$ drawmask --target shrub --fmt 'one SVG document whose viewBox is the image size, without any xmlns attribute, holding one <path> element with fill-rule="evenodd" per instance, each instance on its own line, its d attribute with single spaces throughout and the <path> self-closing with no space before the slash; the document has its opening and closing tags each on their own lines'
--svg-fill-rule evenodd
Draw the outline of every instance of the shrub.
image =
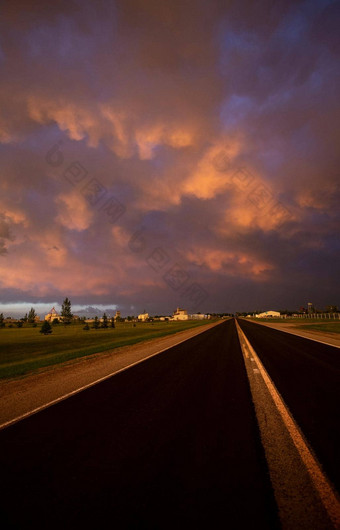
<svg viewBox="0 0 340 530">
<path fill-rule="evenodd" d="M 42 325 L 40 330 L 40 334 L 41 333 L 45 335 L 52 333 L 52 328 L 49 322 L 45 320 Z"/>
<path fill-rule="evenodd" d="M 92 328 L 97 329 L 99 329 L 100 324 L 99 321 L 98 317 L 96 315 L 93 323 Z"/>
</svg>

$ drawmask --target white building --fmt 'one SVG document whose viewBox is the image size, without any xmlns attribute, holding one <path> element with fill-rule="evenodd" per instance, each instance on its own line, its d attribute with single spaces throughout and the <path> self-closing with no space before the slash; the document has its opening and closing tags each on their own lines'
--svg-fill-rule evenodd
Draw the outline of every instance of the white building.
<svg viewBox="0 0 340 530">
<path fill-rule="evenodd" d="M 143 321 L 143 322 L 149 319 L 149 314 L 145 312 L 139 315 L 138 316 L 138 320 Z"/>
<path fill-rule="evenodd" d="M 269 310 L 259 314 L 255 314 L 256 318 L 260 318 L 275 317 L 281 317 L 280 312 L 276 311 Z"/>
<path fill-rule="evenodd" d="M 188 316 L 187 310 L 183 309 L 177 308 L 173 315 L 172 320 L 188 320 L 189 318 L 189 314 Z"/>
<path fill-rule="evenodd" d="M 55 318 L 60 319 L 60 315 L 57 312 L 54 307 L 53 307 L 47 315 L 45 315 L 45 320 L 50 321 L 48 322 L 53 322 L 53 321 Z"/>
</svg>

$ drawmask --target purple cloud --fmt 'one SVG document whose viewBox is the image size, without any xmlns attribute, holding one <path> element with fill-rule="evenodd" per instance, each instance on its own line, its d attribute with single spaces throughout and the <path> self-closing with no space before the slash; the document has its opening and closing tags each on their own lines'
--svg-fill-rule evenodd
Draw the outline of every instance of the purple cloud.
<svg viewBox="0 0 340 530">
<path fill-rule="evenodd" d="M 218 1 L 156 4 L 131 0 L 114 2 L 83 2 L 81 6 L 65 1 L 46 8 L 45 2 L 13 2 L 1 7 L 0 68 L 0 151 L 1 155 L 0 238 L 2 302 L 50 302 L 69 296 L 77 304 L 117 306 L 127 313 L 148 307 L 149 312 L 166 313 L 179 305 L 195 303 L 184 295 L 201 287 L 197 310 L 206 311 L 299 307 L 311 298 L 316 306 L 339 302 L 339 195 L 338 132 L 339 104 L 338 35 L 339 9 L 336 2 L 264 2 L 260 6 L 246 0 L 226 7 Z"/>
</svg>

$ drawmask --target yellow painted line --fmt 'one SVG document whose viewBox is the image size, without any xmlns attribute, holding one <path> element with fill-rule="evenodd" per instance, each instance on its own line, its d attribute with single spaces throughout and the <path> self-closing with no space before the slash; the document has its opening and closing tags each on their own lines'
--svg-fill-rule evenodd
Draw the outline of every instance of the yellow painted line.
<svg viewBox="0 0 340 530">
<path fill-rule="evenodd" d="M 317 460 L 309 448 L 307 443 L 297 424 L 291 415 L 288 409 L 255 351 L 237 322 L 236 321 L 237 328 L 240 335 L 244 340 L 248 349 L 253 357 L 266 385 L 277 408 L 307 470 L 325 508 L 335 528 L 340 530 L 340 501 L 337 494 L 333 489 L 324 473 L 322 472 L 321 467 Z"/>
</svg>

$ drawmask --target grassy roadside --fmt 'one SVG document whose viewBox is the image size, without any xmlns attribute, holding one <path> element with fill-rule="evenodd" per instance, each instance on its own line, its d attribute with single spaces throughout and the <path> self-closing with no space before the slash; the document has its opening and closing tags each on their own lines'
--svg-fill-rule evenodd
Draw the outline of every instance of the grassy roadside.
<svg viewBox="0 0 340 530">
<path fill-rule="evenodd" d="M 208 321 L 193 321 L 137 323 L 134 327 L 132 323 L 117 323 L 115 328 L 84 331 L 82 325 L 74 324 L 67 326 L 59 325 L 53 326 L 53 334 L 45 336 L 38 332 L 41 327 L 5 328 L 0 330 L 0 379 L 8 378 L 23 375 L 41 368 L 62 363 L 71 360 L 112 349 L 176 333 L 188 329 L 206 325 L 214 320 Z"/>
<path fill-rule="evenodd" d="M 334 320 L 329 320 L 311 319 L 307 318 L 303 319 L 280 319 L 274 318 L 268 319 L 265 318 L 261 319 L 253 318 L 246 320 L 251 320 L 255 322 L 273 323 L 282 324 L 295 324 L 295 328 L 297 329 L 312 330 L 324 332 L 340 333 L 340 323 L 338 319 Z"/>
<path fill-rule="evenodd" d="M 301 325 L 297 326 L 297 328 L 307 330 L 314 330 L 324 332 L 340 333 L 340 322 L 329 322 L 327 323 L 322 323 L 305 325 Z"/>
<path fill-rule="evenodd" d="M 338 319 L 321 319 L 323 320 L 318 319 L 302 318 L 288 318 L 284 319 L 280 318 L 247 318 L 246 320 L 257 322 L 273 323 L 292 324 L 296 324 L 298 327 L 302 324 L 316 324 L 322 326 L 330 324 L 331 325 L 340 323 Z"/>
</svg>

